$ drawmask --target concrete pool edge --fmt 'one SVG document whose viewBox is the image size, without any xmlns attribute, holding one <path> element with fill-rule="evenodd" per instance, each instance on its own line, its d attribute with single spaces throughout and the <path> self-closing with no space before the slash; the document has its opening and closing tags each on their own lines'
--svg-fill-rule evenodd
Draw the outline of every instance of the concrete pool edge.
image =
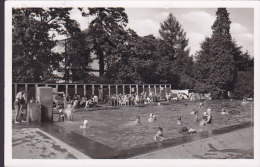
<svg viewBox="0 0 260 167">
<path fill-rule="evenodd" d="M 162 142 L 155 142 L 136 146 L 131 148 L 123 149 L 115 149 L 87 137 L 74 132 L 67 133 L 68 136 L 64 138 L 64 132 L 60 132 L 63 134 L 59 136 L 59 132 L 62 128 L 57 125 L 53 124 L 50 128 L 46 128 L 42 127 L 40 129 L 50 134 L 71 146 L 77 149 L 83 153 L 93 158 L 98 159 L 118 159 L 129 158 L 148 153 L 168 148 L 173 147 L 187 143 L 197 141 L 211 137 L 221 135 L 227 133 L 233 132 L 244 128 L 253 127 L 251 122 L 245 122 L 245 123 L 234 125 L 213 130 L 211 132 L 207 131 L 197 133 L 196 135 L 186 135 L 179 137 L 171 139 L 166 140 Z M 81 143 L 73 142 L 72 140 L 68 140 L 68 138 L 76 138 Z M 83 143 L 80 139 L 84 141 Z"/>
<path fill-rule="evenodd" d="M 198 154 L 202 154 L 207 155 L 210 151 L 211 153 L 218 152 L 225 152 L 234 153 L 238 155 L 232 158 L 237 159 L 254 159 L 254 138 L 250 135 L 254 134 L 254 127 L 249 127 L 243 129 L 219 135 L 210 137 L 181 145 L 176 146 L 163 149 L 131 157 L 131 159 L 192 159 L 197 158 L 201 159 L 229 159 L 228 155 L 219 155 L 216 157 L 216 154 L 208 154 L 209 157 L 202 156 L 198 156 Z M 230 136 L 237 136 L 236 140 L 230 139 Z M 245 138 L 246 141 L 250 140 L 251 142 L 245 142 Z M 237 146 L 239 142 L 239 146 Z M 211 156 L 215 156 L 214 158 Z"/>
</svg>

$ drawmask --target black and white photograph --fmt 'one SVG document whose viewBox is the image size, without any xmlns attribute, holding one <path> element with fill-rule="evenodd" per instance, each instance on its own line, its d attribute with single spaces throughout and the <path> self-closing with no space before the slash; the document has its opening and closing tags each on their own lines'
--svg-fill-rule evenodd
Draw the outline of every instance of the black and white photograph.
<svg viewBox="0 0 260 167">
<path fill-rule="evenodd" d="M 5 56 L 5 110 L 6 140 L 5 149 L 9 166 L 19 166 L 20 162 L 28 166 L 31 159 L 43 162 L 50 160 L 59 160 L 66 165 L 65 160 L 77 160 L 82 163 L 91 159 L 128 159 L 130 163 L 142 159 L 146 163 L 157 158 L 158 165 L 166 159 L 173 163 L 177 160 L 179 165 L 187 160 L 198 160 L 193 164 L 205 163 L 205 159 L 226 164 L 220 159 L 233 160 L 239 165 L 239 160 L 243 160 L 241 164 L 259 165 L 256 143 L 259 139 L 259 132 L 255 128 L 259 123 L 259 114 L 255 113 L 255 86 L 254 70 L 257 46 L 255 42 L 260 38 L 255 35 L 260 31 L 256 21 L 259 3 L 238 3 L 233 2 L 208 5 L 206 1 L 193 7 L 191 2 L 176 3 L 172 2 L 152 2 L 146 1 L 139 6 L 130 1 L 117 4 L 116 2 L 105 3 L 62 1 L 64 2 L 18 2 L 6 2 L 6 14 L 5 35 L 6 39 Z M 34 165 L 39 163 L 32 161 Z"/>
</svg>

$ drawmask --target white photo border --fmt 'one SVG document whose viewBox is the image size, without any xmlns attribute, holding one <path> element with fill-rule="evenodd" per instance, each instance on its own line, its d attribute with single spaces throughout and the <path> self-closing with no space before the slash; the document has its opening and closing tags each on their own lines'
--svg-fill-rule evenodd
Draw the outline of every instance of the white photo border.
<svg viewBox="0 0 260 167">
<path fill-rule="evenodd" d="M 260 165 L 259 143 L 260 139 L 259 135 L 260 129 L 260 114 L 258 111 L 260 107 L 259 97 L 260 87 L 258 87 L 260 81 L 257 75 L 260 71 L 259 60 L 260 53 L 259 49 L 260 43 L 260 2 L 258 1 L 146 1 L 72 1 L 6 1 L 5 4 L 5 82 L 4 80 L 5 88 L 5 103 L 4 101 L 5 109 L 5 125 L 4 129 L 5 133 L 5 166 L 13 166 L 11 167 L 19 166 L 23 167 L 48 166 L 46 165 L 55 166 L 101 166 L 114 167 L 121 166 L 165 166 L 163 167 L 172 166 L 217 166 L 236 166 L 234 167 L 242 166 L 259 167 Z M 237 160 L 229 159 L 224 160 L 208 159 L 204 160 L 188 159 L 153 159 L 149 160 L 143 159 L 134 160 L 126 159 L 118 159 L 100 160 L 96 159 L 84 160 L 62 160 L 52 159 L 48 160 L 38 159 L 12 159 L 12 114 L 10 110 L 12 107 L 12 7 L 114 7 L 137 8 L 215 8 L 219 7 L 236 8 L 254 8 L 254 61 L 255 59 L 254 68 L 254 94 L 255 92 L 254 111 L 254 159 L 235 159 Z"/>
</svg>

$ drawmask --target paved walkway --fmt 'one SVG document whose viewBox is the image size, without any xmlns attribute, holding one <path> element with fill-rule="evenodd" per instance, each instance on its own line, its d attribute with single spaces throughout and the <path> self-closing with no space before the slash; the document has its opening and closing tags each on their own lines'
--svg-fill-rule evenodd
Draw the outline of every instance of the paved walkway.
<svg viewBox="0 0 260 167">
<path fill-rule="evenodd" d="M 203 159 L 243 159 L 254 158 L 254 144 L 253 127 L 248 128 L 224 134 L 189 143 L 161 150 L 145 154 L 138 156 L 132 158 L 136 159 L 192 159 L 196 158 Z"/>
<path fill-rule="evenodd" d="M 86 159 L 91 158 L 71 147 L 60 140 L 37 128 L 22 128 L 20 129 L 13 129 L 13 136 L 12 140 L 13 142 L 12 146 L 13 156 L 14 159 Z"/>
</svg>

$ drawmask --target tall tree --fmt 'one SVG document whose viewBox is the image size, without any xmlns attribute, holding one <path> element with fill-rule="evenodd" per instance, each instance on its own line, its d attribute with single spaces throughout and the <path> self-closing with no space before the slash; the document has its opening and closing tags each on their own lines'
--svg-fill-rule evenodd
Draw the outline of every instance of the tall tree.
<svg viewBox="0 0 260 167">
<path fill-rule="evenodd" d="M 91 71 L 90 64 L 94 61 L 91 57 L 90 49 L 87 46 L 86 40 L 85 39 L 81 32 L 77 32 L 79 33 L 75 34 L 66 40 L 65 43 L 66 51 L 62 54 L 63 58 L 61 70 L 59 71 L 63 72 L 63 79 L 67 82 L 80 82 L 89 81 L 90 77 L 90 73 L 89 75 L 90 69 Z"/>
<path fill-rule="evenodd" d="M 243 53 L 242 50 L 241 52 L 242 47 L 237 45 L 235 41 L 233 41 L 233 52 L 235 64 L 236 73 L 235 78 L 235 82 L 233 92 L 235 93 L 233 94 L 235 98 L 241 98 L 250 97 L 254 97 L 254 59 L 249 56 L 248 52 Z"/>
<path fill-rule="evenodd" d="M 161 46 L 165 47 L 164 48 L 165 56 L 168 56 L 171 61 L 172 59 L 172 61 L 177 57 L 183 53 L 188 44 L 188 39 L 186 39 L 186 34 L 183 29 L 181 25 L 178 21 L 173 15 L 174 14 L 170 13 L 166 20 L 160 25 L 161 27 L 159 31 L 162 41 L 165 44 Z"/>
<path fill-rule="evenodd" d="M 232 53 L 232 39 L 230 33 L 230 26 L 231 22 L 229 18 L 229 14 L 226 9 L 227 8 L 218 8 L 216 14 L 216 19 L 212 27 L 213 34 L 212 35 L 210 42 L 210 56 L 211 58 L 209 62 L 211 67 L 209 70 L 210 75 L 209 78 L 210 83 L 226 91 L 232 90 L 233 88 L 235 77 L 235 66 L 234 57 Z"/>
<path fill-rule="evenodd" d="M 90 22 L 89 29 L 88 41 L 92 43 L 93 43 L 93 45 L 92 49 L 97 56 L 99 61 L 99 70 L 100 76 L 103 76 L 104 72 L 105 72 L 106 60 L 108 56 L 111 56 L 109 54 L 113 48 L 116 48 L 119 39 L 120 35 L 124 34 L 126 25 L 128 22 L 128 18 L 124 8 L 88 8 L 89 12 L 85 15 L 94 17 L 94 19 Z"/>
<path fill-rule="evenodd" d="M 173 88 L 193 88 L 192 82 L 193 84 L 191 72 L 192 73 L 193 60 L 189 55 L 189 49 L 187 49 L 188 44 L 188 40 L 186 37 L 186 33 L 179 22 L 173 15 L 174 14 L 170 13 L 166 20 L 162 23 L 161 22 L 161 27 L 159 31 L 160 37 L 161 35 L 160 45 L 159 50 L 160 48 L 160 57 L 166 59 L 165 66 L 167 70 L 163 72 L 168 75 L 164 77 L 167 81 L 171 83 Z M 168 73 L 170 72 L 171 74 Z"/>
<path fill-rule="evenodd" d="M 212 27 L 213 32 L 211 38 L 206 38 L 204 42 L 201 45 L 201 50 L 197 54 L 195 66 L 195 76 L 197 80 L 195 88 L 199 91 L 204 92 L 210 92 L 214 94 L 218 97 L 222 92 L 233 90 L 236 77 L 236 57 L 241 53 L 238 48 L 234 45 L 230 32 L 230 26 L 231 22 L 229 18 L 229 14 L 226 8 L 218 8 L 216 12 L 216 19 Z"/>
<path fill-rule="evenodd" d="M 212 86 L 210 86 L 209 78 L 210 74 L 209 72 L 211 68 L 210 63 L 209 63 L 211 59 L 210 54 L 210 38 L 206 37 L 204 41 L 200 44 L 201 49 L 196 54 L 195 60 L 195 64 L 193 69 L 194 75 L 194 79 L 196 80 L 195 87 L 196 91 L 201 92 L 201 93 L 209 91 L 208 89 Z"/>
<path fill-rule="evenodd" d="M 59 34 L 65 35 L 74 31 L 74 21 L 71 20 L 69 16 L 71 8 L 45 8 L 47 9 L 39 8 L 14 8 L 12 17 L 13 27 L 13 33 L 12 37 L 13 45 L 13 82 L 30 82 L 49 81 L 55 79 L 53 72 L 59 68 L 59 62 L 61 61 L 62 57 L 58 54 L 51 51 L 55 45 L 54 36 L 52 32 L 56 32 Z"/>
</svg>

